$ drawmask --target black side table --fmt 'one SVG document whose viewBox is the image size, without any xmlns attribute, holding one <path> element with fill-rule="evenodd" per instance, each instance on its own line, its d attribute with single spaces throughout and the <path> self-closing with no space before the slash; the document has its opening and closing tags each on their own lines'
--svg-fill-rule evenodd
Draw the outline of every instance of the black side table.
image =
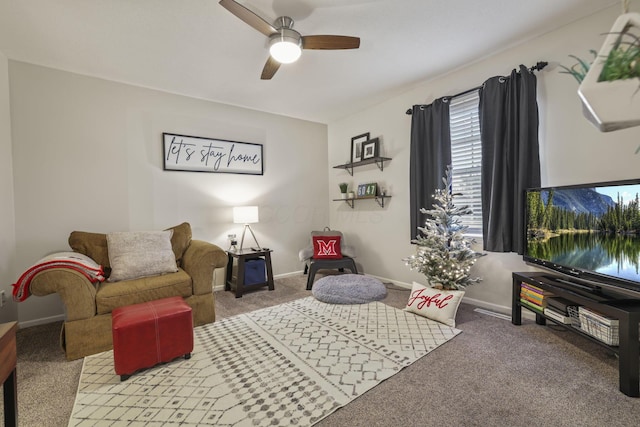
<svg viewBox="0 0 640 427">
<path fill-rule="evenodd" d="M 237 260 L 237 277 L 235 283 L 235 294 L 236 298 L 241 298 L 245 290 L 250 290 L 262 287 L 267 286 L 269 290 L 274 290 L 274 284 L 271 259 L 271 255 L 272 250 L 268 249 L 261 249 L 257 250 L 249 249 L 242 249 L 244 250 L 227 251 L 228 257 L 228 261 L 226 273 L 225 292 L 232 289 L 233 280 L 232 275 L 234 258 Z M 245 261 L 255 259 L 265 259 L 267 278 L 266 282 L 257 283 L 249 285 L 244 285 Z"/>
</svg>

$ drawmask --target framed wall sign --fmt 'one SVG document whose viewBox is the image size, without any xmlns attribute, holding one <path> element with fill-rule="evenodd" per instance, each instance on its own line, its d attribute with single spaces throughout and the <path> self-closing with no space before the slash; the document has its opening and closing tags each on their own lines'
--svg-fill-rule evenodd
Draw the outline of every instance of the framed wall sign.
<svg viewBox="0 0 640 427">
<path fill-rule="evenodd" d="M 248 143 L 167 133 L 163 133 L 164 156 L 163 158 L 164 170 L 210 172 L 263 175 L 263 144 Z"/>
<path fill-rule="evenodd" d="M 362 143 L 362 161 L 370 158 L 379 157 L 379 138 L 375 138 Z"/>
<path fill-rule="evenodd" d="M 377 183 L 370 183 L 366 184 L 359 184 L 358 186 L 357 193 L 357 197 L 360 198 L 372 198 L 376 196 L 377 194 Z"/>
<path fill-rule="evenodd" d="M 353 163 L 358 162 L 362 160 L 362 144 L 366 141 L 368 141 L 370 137 L 370 133 L 365 133 L 360 135 L 352 137 L 351 140 L 351 162 Z"/>
</svg>

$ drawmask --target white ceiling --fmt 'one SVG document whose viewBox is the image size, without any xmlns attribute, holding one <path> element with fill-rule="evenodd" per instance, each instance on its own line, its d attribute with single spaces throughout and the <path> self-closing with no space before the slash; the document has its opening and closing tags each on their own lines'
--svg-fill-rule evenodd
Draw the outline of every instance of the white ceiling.
<svg viewBox="0 0 640 427">
<path fill-rule="evenodd" d="M 287 15 L 295 19 L 295 27 L 302 35 L 331 34 L 357 36 L 362 39 L 359 50 L 328 51 L 306 50 L 298 62 L 282 66 L 271 81 L 261 81 L 260 74 L 268 55 L 266 37 L 240 20 L 213 0 L 0 0 L 0 49 L 8 58 L 160 90 L 323 123 L 329 123 L 400 93 L 417 84 L 620 2 L 613 0 L 237 0 L 243 5 L 270 22 L 278 16 Z M 546 58 L 532 58 L 532 63 Z"/>
</svg>

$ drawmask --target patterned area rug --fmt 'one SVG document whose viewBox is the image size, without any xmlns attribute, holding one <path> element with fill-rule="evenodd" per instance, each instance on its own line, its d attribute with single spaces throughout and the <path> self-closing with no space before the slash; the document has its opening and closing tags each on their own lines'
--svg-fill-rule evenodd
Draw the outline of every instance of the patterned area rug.
<svg viewBox="0 0 640 427">
<path fill-rule="evenodd" d="M 221 320 L 211 324 L 195 328 L 195 345 L 191 360 L 179 359 L 138 373 L 122 383 L 114 371 L 112 350 L 85 358 L 78 391 L 69 425 L 74 426 L 214 426 L 237 426 L 312 425 L 417 360 L 455 336 L 461 331 L 378 302 L 358 305 L 336 305 L 323 303 L 310 296 L 302 299 Z"/>
</svg>

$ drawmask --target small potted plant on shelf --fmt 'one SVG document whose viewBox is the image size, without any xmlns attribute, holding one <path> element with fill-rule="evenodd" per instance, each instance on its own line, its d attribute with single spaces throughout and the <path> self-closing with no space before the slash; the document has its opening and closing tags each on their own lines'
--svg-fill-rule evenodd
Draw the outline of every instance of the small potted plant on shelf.
<svg viewBox="0 0 640 427">
<path fill-rule="evenodd" d="M 340 183 L 339 186 L 341 194 L 342 199 L 347 199 L 347 196 L 348 184 L 343 182 L 344 183 Z"/>
</svg>

